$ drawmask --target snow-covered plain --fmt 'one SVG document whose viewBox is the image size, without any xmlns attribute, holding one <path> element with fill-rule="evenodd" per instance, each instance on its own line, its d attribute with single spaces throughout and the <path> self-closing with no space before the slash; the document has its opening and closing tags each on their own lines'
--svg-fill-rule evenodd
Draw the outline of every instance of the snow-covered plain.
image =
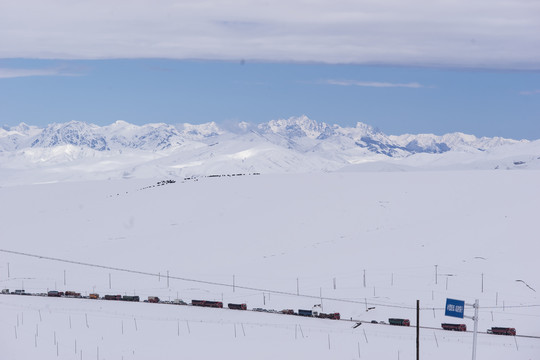
<svg viewBox="0 0 540 360">
<path fill-rule="evenodd" d="M 540 211 L 540 171 L 466 170 L 373 172 L 351 167 L 342 173 L 270 174 L 193 179 L 149 188 L 162 178 L 110 180 L 24 185 L 4 184 L 0 189 L 0 249 L 149 273 L 153 276 L 0 252 L 0 287 L 41 293 L 50 289 L 146 296 L 154 295 L 164 299 L 203 299 L 248 304 L 248 308 L 285 309 L 309 309 L 322 302 L 323 312 L 340 312 L 343 319 L 388 321 L 389 317 L 409 318 L 415 326 L 416 300 L 421 300 L 421 357 L 425 359 L 463 359 L 471 357 L 472 334 L 439 330 L 442 322 L 464 322 L 472 330 L 472 321 L 444 317 L 444 307 L 446 297 L 480 302 L 479 331 L 495 326 L 516 327 L 519 337 L 478 334 L 478 359 L 540 359 L 540 326 L 538 218 Z M 277 314 L 169 305 L 7 295 L 0 295 L 0 335 L 3 359 L 175 359 L 415 359 L 415 329 L 365 323 L 353 330 L 354 322 L 304 318 Z M 222 283 L 216 286 L 199 281 Z"/>
</svg>

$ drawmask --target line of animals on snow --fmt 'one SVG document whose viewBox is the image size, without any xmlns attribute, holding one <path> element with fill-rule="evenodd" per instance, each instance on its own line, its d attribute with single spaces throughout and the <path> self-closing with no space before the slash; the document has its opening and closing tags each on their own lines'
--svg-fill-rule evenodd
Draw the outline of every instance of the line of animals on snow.
<svg viewBox="0 0 540 360">
<path fill-rule="evenodd" d="M 223 174 L 215 174 L 199 176 L 184 177 L 182 183 L 186 181 L 197 181 L 201 178 L 210 178 L 227 177 L 248 176 L 252 176 L 252 175 L 256 176 L 261 174 L 258 171 L 253 173 L 245 173 Z M 162 180 L 153 185 L 149 185 L 141 188 L 136 191 L 138 191 L 163 186 L 168 184 L 172 184 L 176 183 L 176 180 L 169 179 L 167 180 Z M 120 196 L 120 193 L 117 193 L 116 196 Z M 127 190 L 124 194 L 128 194 Z M 109 197 L 113 197 L 113 195 L 109 195 Z"/>
<path fill-rule="evenodd" d="M 140 296 L 118 295 L 105 295 L 102 297 L 96 293 L 92 293 L 87 296 L 82 296 L 81 293 L 70 291 L 63 292 L 54 290 L 43 293 L 26 293 L 25 290 L 16 290 L 10 293 L 9 289 L 2 289 L 1 294 L 41 296 L 53 297 L 80 298 L 99 300 L 128 301 L 133 302 L 140 302 Z M 291 309 L 285 309 L 280 311 L 270 310 L 259 308 L 253 308 L 251 311 L 276 313 L 308 317 L 313 317 L 325 319 L 340 320 L 340 313 L 331 313 L 327 314 L 312 310 L 307 310 L 299 309 L 297 313 Z M 164 301 L 155 296 L 150 296 L 142 302 L 178 305 L 187 305 L 203 307 L 223 308 L 223 302 L 218 301 L 198 300 L 192 300 L 191 305 L 180 299 L 176 299 L 172 301 Z M 487 330 L 487 334 L 507 335 L 516 336 L 516 329 L 507 327 L 493 327 Z M 441 327 L 445 330 L 466 332 L 467 328 L 465 324 L 460 324 L 442 323 Z M 390 318 L 387 324 L 398 326 L 410 326 L 410 319 Z M 248 310 L 246 303 L 239 304 L 229 303 L 227 307 L 233 310 Z M 370 323 L 381 324 L 386 324 L 384 321 L 378 322 L 374 320 Z M 362 323 L 358 323 L 354 327 L 358 326 Z"/>
</svg>

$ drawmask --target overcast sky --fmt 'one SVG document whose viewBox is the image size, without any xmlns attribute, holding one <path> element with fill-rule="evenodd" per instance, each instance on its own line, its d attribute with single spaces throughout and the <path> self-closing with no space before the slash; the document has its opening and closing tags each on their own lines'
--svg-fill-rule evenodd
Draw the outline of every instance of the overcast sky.
<svg viewBox="0 0 540 360">
<path fill-rule="evenodd" d="M 0 124 L 13 125 L 21 121 L 38 124 L 79 120 L 102 124 L 121 119 L 131 122 L 194 122 L 235 120 L 256 122 L 305 114 L 317 120 L 349 126 L 357 121 L 367 122 L 388 133 L 465 131 L 477 135 L 540 138 L 540 1 L 536 0 L 366 0 L 273 0 L 185 0 L 181 1 L 117 0 L 65 0 L 31 1 L 0 1 Z"/>
</svg>

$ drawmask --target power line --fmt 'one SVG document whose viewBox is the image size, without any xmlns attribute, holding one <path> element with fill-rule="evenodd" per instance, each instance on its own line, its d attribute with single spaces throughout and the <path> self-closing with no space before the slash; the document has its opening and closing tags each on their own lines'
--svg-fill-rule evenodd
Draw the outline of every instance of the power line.
<svg viewBox="0 0 540 360">
<path fill-rule="evenodd" d="M 188 278 L 169 275 L 169 279 L 172 279 L 215 286 L 221 286 L 231 288 L 260 292 L 264 292 L 289 296 L 298 296 L 306 298 L 327 300 L 331 301 L 351 303 L 364 305 L 365 301 L 361 302 L 356 300 L 322 297 L 313 295 L 301 294 L 277 290 L 259 288 L 236 285 Z M 142 275 L 155 277 L 159 277 L 160 273 L 154 273 L 122 268 L 89 263 L 52 257 L 2 249 L 0 249 L 0 252 L 36 258 L 40 259 L 60 262 L 98 268 Z M 408 309 L 416 309 L 416 307 L 400 305 L 395 305 L 369 302 L 368 304 L 384 307 Z"/>
<path fill-rule="evenodd" d="M 351 303 L 362 305 L 366 305 L 365 301 L 317 296 L 269 289 L 250 287 L 224 283 L 174 276 L 169 275 L 168 279 L 172 279 L 209 285 L 226 287 L 236 289 L 240 289 L 252 291 L 269 293 L 290 296 L 298 296 L 312 299 Z M 154 273 L 96 264 L 64 259 L 9 250 L 0 249 L 0 252 L 41 259 L 91 267 L 117 271 L 155 277 L 160 277 L 160 273 Z M 381 303 L 369 302 L 366 304 L 384 307 L 406 309 L 411 310 L 415 310 L 416 306 L 411 306 L 387 304 Z M 540 307 L 540 304 L 532 304 L 528 305 L 502 306 L 486 307 L 482 307 L 482 310 L 492 309 L 515 308 L 519 308 Z M 445 307 L 440 308 L 426 307 L 419 309 L 423 311 L 445 310 Z"/>
<path fill-rule="evenodd" d="M 504 306 L 490 306 L 492 307 L 487 306 L 481 307 L 480 310 L 482 313 L 482 310 L 495 309 L 517 308 L 523 308 L 540 307 L 540 304 L 530 304 L 528 305 L 524 305 Z M 430 307 L 432 308 L 424 308 L 420 310 L 445 310 L 445 308 L 443 307 L 434 307 L 436 308 Z"/>
</svg>

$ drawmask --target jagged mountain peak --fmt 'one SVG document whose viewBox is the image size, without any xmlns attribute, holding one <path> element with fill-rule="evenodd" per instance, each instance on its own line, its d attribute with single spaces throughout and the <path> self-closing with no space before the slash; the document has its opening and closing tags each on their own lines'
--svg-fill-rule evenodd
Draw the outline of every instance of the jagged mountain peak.
<svg viewBox="0 0 540 360">
<path fill-rule="evenodd" d="M 307 137 L 313 139 L 315 139 L 327 131 L 330 126 L 323 122 L 318 122 L 307 117 L 309 116 L 303 115 L 298 117 L 292 117 L 285 119 L 272 120 L 267 123 L 258 125 L 258 127 L 261 131 L 273 133 L 291 137 Z"/>
<path fill-rule="evenodd" d="M 362 122 L 357 122 L 355 128 L 356 129 L 360 131 L 362 131 L 366 134 L 382 133 L 377 129 L 376 129 L 372 126 L 364 123 Z"/>
<path fill-rule="evenodd" d="M 70 144 L 69 145 L 89 147 L 89 148 L 102 151 L 108 149 L 106 140 L 99 132 L 100 128 L 99 126 L 73 120 L 66 123 L 53 123 L 48 125 L 31 143 L 31 147 L 51 147 Z"/>
<path fill-rule="evenodd" d="M 194 140 L 198 140 L 223 134 L 223 132 L 215 122 L 207 122 L 209 123 L 197 124 L 192 124 L 188 123 L 178 124 L 176 127 L 182 135 Z"/>
<path fill-rule="evenodd" d="M 94 124 L 75 120 L 71 120 L 71 121 L 63 123 L 52 123 L 48 125 L 45 129 L 45 130 L 50 129 L 58 130 L 71 129 L 87 130 L 100 128 L 99 126 Z"/>
<path fill-rule="evenodd" d="M 0 130 L 4 130 L 6 132 L 13 132 L 20 133 L 22 134 L 27 133 L 34 128 L 37 128 L 34 126 L 30 126 L 23 122 L 22 122 L 18 124 L 20 125 L 10 127 L 10 126 L 5 125 L 4 124 Z"/>
<path fill-rule="evenodd" d="M 481 150 L 485 150 L 493 147 L 524 142 L 528 142 L 525 140 L 516 140 L 497 137 L 492 138 L 484 137 L 479 138 L 474 135 L 457 132 L 442 135 L 426 134 L 406 134 L 397 136 L 393 135 L 389 136 L 390 140 L 403 147 L 415 152 L 444 152 L 452 149 L 457 150 L 464 150 L 468 149 Z"/>
</svg>

